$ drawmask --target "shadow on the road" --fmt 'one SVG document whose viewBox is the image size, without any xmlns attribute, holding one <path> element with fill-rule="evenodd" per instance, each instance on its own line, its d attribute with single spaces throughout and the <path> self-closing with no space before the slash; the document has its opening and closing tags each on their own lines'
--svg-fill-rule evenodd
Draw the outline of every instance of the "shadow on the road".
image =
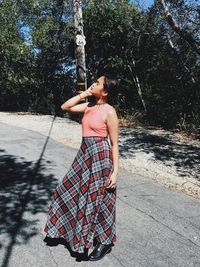
<svg viewBox="0 0 200 267">
<path fill-rule="evenodd" d="M 173 140 L 169 133 L 161 136 L 154 135 L 147 130 L 142 129 L 131 129 L 123 126 L 120 130 L 120 134 L 123 141 L 119 145 L 120 156 L 123 158 L 134 158 L 134 155 L 139 152 L 152 153 L 154 159 L 161 162 L 167 166 L 174 166 L 176 169 L 178 174 L 184 177 L 192 174 L 194 178 L 200 180 L 199 174 L 200 172 L 200 149 L 190 144 L 177 143 L 179 142 Z"/>
<path fill-rule="evenodd" d="M 89 260 L 88 253 L 88 249 L 85 249 L 84 253 L 78 253 L 73 251 L 70 246 L 66 241 L 64 238 L 55 238 L 45 237 L 44 242 L 46 242 L 46 245 L 51 247 L 60 245 L 60 244 L 64 246 L 66 247 L 64 248 L 67 248 L 72 258 L 73 257 L 77 259 L 75 260 L 79 262 L 83 261 L 87 261 Z"/>
<path fill-rule="evenodd" d="M 4 257 L 1 267 L 7 267 L 12 253 L 13 247 L 17 244 L 27 243 L 31 237 L 37 235 L 38 231 L 36 226 L 37 222 L 27 218 L 27 212 L 33 214 L 40 212 L 47 212 L 47 208 L 53 194 L 54 189 L 58 183 L 57 179 L 51 175 L 43 175 L 47 165 L 47 166 L 52 163 L 49 161 L 45 162 L 42 158 L 47 145 L 50 134 L 55 116 L 54 118 L 48 136 L 43 147 L 42 147 L 40 156 L 36 163 L 23 160 L 23 156 L 18 158 L 12 155 L 7 155 L 5 150 L 0 150 L 1 157 L 0 158 L 0 192 L 1 190 L 0 207 L 1 211 L 0 216 L 0 234 L 10 242 L 8 243 L 0 243 L 1 249 L 5 249 Z"/>
</svg>

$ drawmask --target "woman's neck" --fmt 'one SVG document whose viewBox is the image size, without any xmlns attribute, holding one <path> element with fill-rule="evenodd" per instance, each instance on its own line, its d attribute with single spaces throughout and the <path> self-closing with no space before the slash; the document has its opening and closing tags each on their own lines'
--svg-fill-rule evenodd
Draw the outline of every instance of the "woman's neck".
<svg viewBox="0 0 200 267">
<path fill-rule="evenodd" d="M 96 105 L 102 105 L 107 103 L 105 100 L 101 99 L 96 99 Z"/>
</svg>

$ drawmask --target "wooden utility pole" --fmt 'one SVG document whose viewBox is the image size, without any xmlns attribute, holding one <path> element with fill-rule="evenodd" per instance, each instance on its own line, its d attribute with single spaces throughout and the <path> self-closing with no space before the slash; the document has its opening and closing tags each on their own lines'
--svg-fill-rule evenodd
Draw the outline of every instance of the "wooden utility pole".
<svg viewBox="0 0 200 267">
<path fill-rule="evenodd" d="M 83 29 L 82 6 L 81 8 L 82 1 L 80 0 L 73 0 L 74 21 L 75 25 L 75 42 L 76 46 L 75 51 L 76 62 L 77 82 L 77 92 L 80 93 L 87 89 L 86 71 L 85 54 L 85 45 L 86 43 L 84 34 Z"/>
</svg>

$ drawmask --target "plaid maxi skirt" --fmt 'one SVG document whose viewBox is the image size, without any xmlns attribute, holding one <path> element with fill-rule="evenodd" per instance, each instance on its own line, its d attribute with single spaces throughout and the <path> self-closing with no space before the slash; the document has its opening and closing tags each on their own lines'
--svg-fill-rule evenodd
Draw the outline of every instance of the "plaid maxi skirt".
<svg viewBox="0 0 200 267">
<path fill-rule="evenodd" d="M 90 248 L 93 244 L 94 238 L 99 242 L 103 244 L 108 244 L 116 242 L 116 189 L 107 189 L 106 186 L 112 172 L 113 166 L 113 160 L 111 147 L 107 137 L 94 136 L 82 137 L 82 143 L 66 175 L 56 188 L 52 197 L 48 212 L 48 218 L 44 230 L 50 238 L 64 238 L 74 252 L 84 253 L 84 248 Z"/>
</svg>

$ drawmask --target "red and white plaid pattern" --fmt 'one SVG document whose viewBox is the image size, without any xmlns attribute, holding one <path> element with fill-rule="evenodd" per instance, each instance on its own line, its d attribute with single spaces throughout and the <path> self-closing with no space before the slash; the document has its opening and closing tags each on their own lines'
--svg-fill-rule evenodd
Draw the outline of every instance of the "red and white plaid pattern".
<svg viewBox="0 0 200 267">
<path fill-rule="evenodd" d="M 88 248 L 92 246 L 94 237 L 103 244 L 108 244 L 116 242 L 116 224 L 115 220 L 116 216 L 116 189 L 106 189 L 105 185 L 111 174 L 112 173 L 113 163 L 112 151 L 107 137 L 93 136 L 82 137 L 82 142 L 77 154 L 62 182 L 59 183 L 55 190 L 49 207 L 48 218 L 46 225 L 44 229 L 48 236 L 54 238 L 64 238 L 68 243 L 73 251 L 83 253 L 85 248 Z"/>
</svg>

